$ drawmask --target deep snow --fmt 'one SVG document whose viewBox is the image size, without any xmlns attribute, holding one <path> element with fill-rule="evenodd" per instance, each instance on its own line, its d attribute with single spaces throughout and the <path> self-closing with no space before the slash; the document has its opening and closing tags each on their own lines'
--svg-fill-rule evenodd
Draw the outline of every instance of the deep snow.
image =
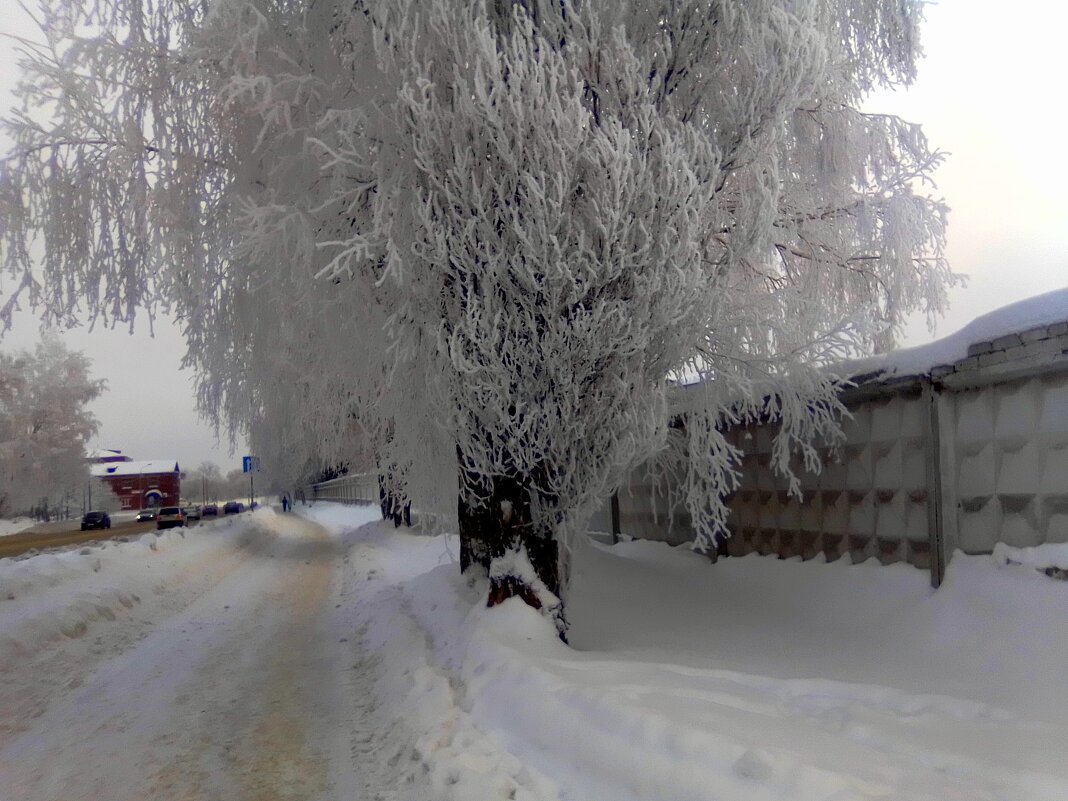
<svg viewBox="0 0 1068 801">
<path fill-rule="evenodd" d="M 410 708 L 440 709 L 439 720 L 457 719 L 501 743 L 529 772 L 556 787 L 546 798 L 753 801 L 761 799 L 969 799 L 1068 799 L 1068 728 L 1061 718 L 1068 696 L 1068 584 L 1048 579 L 1029 567 L 1000 565 L 990 557 L 955 556 L 942 589 L 931 591 L 926 574 L 905 565 L 803 563 L 753 556 L 711 564 L 700 554 L 647 541 L 584 548 L 577 554 L 570 607 L 572 649 L 559 643 L 550 624 L 515 600 L 494 611 L 480 607 L 481 590 L 457 576 L 454 541 L 388 533 L 378 545 L 393 554 L 384 582 L 395 582 L 390 601 L 417 630 L 403 646 L 392 642 L 395 618 L 376 616 L 374 645 L 394 672 L 415 664 L 434 681 L 407 689 Z M 460 785 L 467 777 L 451 744 L 423 754 Z M 348 509 L 316 507 L 315 517 L 343 531 Z M 413 703 L 410 695 L 438 697 L 438 703 Z M 450 710 L 439 694 L 449 695 L 460 711 Z M 430 712 L 420 729 L 436 730 Z"/>
<path fill-rule="evenodd" d="M 1035 570 L 1056 557 L 999 553 L 998 558 L 955 555 L 941 590 L 931 591 L 925 574 L 907 566 L 783 561 L 754 555 L 713 564 L 691 551 L 648 542 L 585 546 L 576 551 L 570 609 L 572 648 L 561 644 L 551 623 L 517 601 L 485 610 L 483 585 L 458 576 L 456 538 L 411 533 L 372 521 L 375 510 L 320 504 L 299 511 L 331 532 L 324 543 L 302 545 L 299 521 L 266 511 L 180 533 L 0 563 L 0 799 L 137 797 L 139 762 L 177 766 L 173 797 L 195 769 L 202 792 L 234 790 L 235 775 L 257 778 L 279 798 L 583 801 L 939 800 L 1060 801 L 1068 797 L 1068 725 L 1061 720 L 1068 697 L 1068 586 Z M 289 722 L 275 740 L 301 736 L 322 781 L 303 785 L 259 762 L 246 740 L 276 712 Z M 49 774 L 50 749 L 61 749 L 65 771 Z M 60 782 L 84 795 L 50 795 L 48 781 Z M 317 575 L 321 602 L 304 602 Z M 192 688 L 202 694 L 182 707 L 177 701 Z M 263 746 L 290 751 L 285 741 Z"/>
</svg>

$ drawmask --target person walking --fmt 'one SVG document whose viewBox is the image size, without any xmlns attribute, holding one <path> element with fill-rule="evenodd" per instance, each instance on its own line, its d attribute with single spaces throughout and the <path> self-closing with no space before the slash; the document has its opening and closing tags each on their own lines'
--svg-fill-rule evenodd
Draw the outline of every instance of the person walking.
<svg viewBox="0 0 1068 801">
<path fill-rule="evenodd" d="M 290 506 L 289 501 L 287 495 L 283 495 L 281 501 L 283 513 L 287 512 Z"/>
</svg>

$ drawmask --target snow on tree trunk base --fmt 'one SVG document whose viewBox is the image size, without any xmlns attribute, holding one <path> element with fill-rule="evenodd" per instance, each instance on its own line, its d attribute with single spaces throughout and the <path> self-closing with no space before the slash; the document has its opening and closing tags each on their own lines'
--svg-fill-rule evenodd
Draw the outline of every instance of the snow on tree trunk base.
<svg viewBox="0 0 1068 801">
<path fill-rule="evenodd" d="M 489 569 L 490 585 L 487 602 L 487 607 L 493 607 L 513 597 L 518 597 L 530 606 L 551 619 L 561 640 L 567 644 L 567 631 L 568 627 L 560 598 L 545 585 L 531 561 L 525 548 L 521 544 L 517 549 L 509 551 L 501 557 L 494 559 Z"/>
<path fill-rule="evenodd" d="M 458 506 L 458 527 L 461 544 L 461 571 L 466 573 L 477 566 L 487 573 L 490 583 L 487 605 L 493 607 L 512 597 L 519 597 L 532 607 L 551 617 L 562 639 L 566 642 L 566 625 L 561 598 L 561 574 L 559 562 L 559 546 L 549 527 L 532 519 L 529 489 L 516 479 L 505 477 L 492 478 L 490 498 L 478 505 L 468 502 L 461 496 Z"/>
</svg>

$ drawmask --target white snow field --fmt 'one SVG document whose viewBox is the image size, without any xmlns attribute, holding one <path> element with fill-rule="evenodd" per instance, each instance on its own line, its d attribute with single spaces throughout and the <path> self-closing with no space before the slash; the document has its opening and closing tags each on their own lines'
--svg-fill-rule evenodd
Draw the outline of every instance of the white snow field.
<svg viewBox="0 0 1068 801">
<path fill-rule="evenodd" d="M 752 556 L 715 563 L 687 550 L 648 542 L 585 546 L 575 554 L 570 648 L 560 643 L 551 624 L 517 600 L 485 610 L 482 587 L 459 576 L 456 538 L 408 533 L 376 521 L 377 509 L 318 504 L 293 516 L 266 511 L 136 541 L 0 562 L 0 800 L 275 799 L 610 801 L 876 801 L 1065 801 L 1068 792 L 1068 584 L 1040 574 L 1035 565 L 1060 563 L 1060 555 L 1000 551 L 997 558 L 955 555 L 942 589 L 931 591 L 926 574 L 905 565 L 803 563 Z"/>
<path fill-rule="evenodd" d="M 17 533 L 34 525 L 35 520 L 24 518 L 6 519 L 0 519 L 0 536 L 3 536 Z"/>
</svg>

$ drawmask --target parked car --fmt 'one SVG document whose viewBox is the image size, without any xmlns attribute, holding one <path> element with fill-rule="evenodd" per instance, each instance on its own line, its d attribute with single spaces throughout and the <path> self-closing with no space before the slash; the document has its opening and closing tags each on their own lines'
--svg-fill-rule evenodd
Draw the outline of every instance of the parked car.
<svg viewBox="0 0 1068 801">
<path fill-rule="evenodd" d="M 157 523 L 157 529 L 160 530 L 171 527 L 181 527 L 186 525 L 186 519 L 182 509 L 176 506 L 174 507 L 162 507 L 156 519 Z"/>
<path fill-rule="evenodd" d="M 244 507 L 242 503 L 234 501 L 231 501 L 224 504 L 224 514 L 236 514 L 244 511 Z"/>
<path fill-rule="evenodd" d="M 208 517 L 214 517 L 218 516 L 219 512 L 218 507 L 213 504 L 208 505 L 204 505 L 201 509 L 201 516 L 205 518 Z"/>
<path fill-rule="evenodd" d="M 200 507 L 196 506 L 183 507 L 183 512 L 187 521 L 194 520 L 201 520 L 201 514 Z"/>
<path fill-rule="evenodd" d="M 136 517 L 136 522 L 144 522 L 156 520 L 158 510 L 154 508 L 148 508 L 140 510 Z"/>
<path fill-rule="evenodd" d="M 109 514 L 103 511 L 90 511 L 83 516 L 81 523 L 81 531 L 96 529 L 111 529 L 111 520 Z"/>
</svg>

